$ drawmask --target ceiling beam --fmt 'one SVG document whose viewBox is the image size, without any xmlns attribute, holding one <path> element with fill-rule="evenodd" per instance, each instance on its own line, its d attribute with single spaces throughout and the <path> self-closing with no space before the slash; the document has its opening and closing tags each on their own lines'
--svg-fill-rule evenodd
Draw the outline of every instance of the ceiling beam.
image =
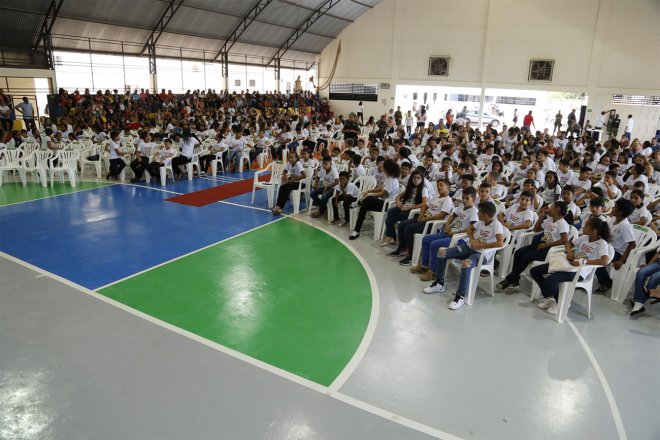
<svg viewBox="0 0 660 440">
<path fill-rule="evenodd" d="M 302 4 L 299 4 L 289 0 L 278 0 L 282 3 L 288 4 L 289 5 L 298 7 L 311 11 L 316 11 L 316 9 L 306 6 Z M 329 17 L 348 22 L 349 23 L 353 23 L 354 21 L 350 19 L 332 14 L 328 13 L 324 14 Z"/>
<path fill-rule="evenodd" d="M 180 8 L 184 0 L 170 0 L 170 1 L 159 20 L 151 32 L 140 53 L 141 57 L 149 47 L 154 47 L 156 43 L 179 8 Z"/>
<path fill-rule="evenodd" d="M 319 19 L 323 16 L 333 7 L 338 4 L 341 0 L 327 0 L 317 8 L 290 36 L 284 44 L 280 47 L 276 53 L 266 65 L 270 65 L 278 59 L 280 59 L 303 34 Z"/>
<path fill-rule="evenodd" d="M 244 32 L 257 17 L 273 0 L 259 0 L 241 20 L 226 39 L 223 45 L 212 60 L 215 61 L 221 56 L 226 57 L 233 46 L 239 39 Z"/>
<path fill-rule="evenodd" d="M 352 2 L 361 6 L 371 9 L 373 8 L 373 6 L 366 4 L 356 0 L 349 0 Z"/>
<path fill-rule="evenodd" d="M 36 51 L 43 38 L 47 35 L 51 33 L 52 29 L 57 18 L 60 10 L 65 0 L 51 0 L 49 7 L 46 13 L 45 17 L 36 41 L 32 49 L 33 52 Z"/>
</svg>

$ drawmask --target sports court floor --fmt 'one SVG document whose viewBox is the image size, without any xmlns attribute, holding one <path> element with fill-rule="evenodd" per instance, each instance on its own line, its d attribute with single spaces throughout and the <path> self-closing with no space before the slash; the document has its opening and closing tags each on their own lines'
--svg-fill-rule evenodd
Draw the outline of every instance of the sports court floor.
<svg viewBox="0 0 660 440">
<path fill-rule="evenodd" d="M 302 215 L 275 218 L 267 208 L 264 191 L 258 191 L 253 206 L 250 192 L 197 208 L 166 199 L 252 178 L 250 172 L 213 178 L 207 177 L 159 185 L 85 182 L 74 190 L 61 183 L 45 190 L 35 185 L 4 184 L 0 191 L 0 438 L 283 438 L 361 438 L 660 439 L 660 307 L 651 307 L 647 315 L 631 321 L 624 306 L 594 294 L 591 320 L 584 316 L 585 295 L 578 293 L 567 323 L 560 325 L 528 301 L 528 282 L 519 294 L 490 296 L 478 292 L 475 304 L 453 313 L 446 308 L 451 295 L 423 295 L 424 286 L 372 239 L 367 226 L 359 241 L 347 242 L 347 229 Z M 457 276 L 449 276 L 448 291 L 456 285 Z"/>
</svg>

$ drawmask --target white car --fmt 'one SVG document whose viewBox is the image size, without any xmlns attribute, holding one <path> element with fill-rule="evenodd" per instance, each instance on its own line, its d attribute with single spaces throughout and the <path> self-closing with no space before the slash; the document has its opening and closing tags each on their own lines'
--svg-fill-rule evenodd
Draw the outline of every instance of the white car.
<svg viewBox="0 0 660 440">
<path fill-rule="evenodd" d="M 484 112 L 482 118 L 482 125 L 485 126 L 491 124 L 496 127 L 500 125 L 500 120 Z M 479 118 L 478 111 L 468 111 L 466 114 L 466 120 L 472 122 L 476 124 Z"/>
</svg>

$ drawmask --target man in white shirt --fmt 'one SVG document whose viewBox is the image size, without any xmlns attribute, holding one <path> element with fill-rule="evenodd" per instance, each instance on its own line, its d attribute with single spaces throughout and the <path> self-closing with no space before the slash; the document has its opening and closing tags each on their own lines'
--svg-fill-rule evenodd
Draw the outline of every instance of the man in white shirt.
<svg viewBox="0 0 660 440">
<path fill-rule="evenodd" d="M 633 128 L 634 123 L 632 115 L 629 114 L 628 117 L 624 132 L 624 136 L 629 140 L 631 139 L 631 135 Z"/>
</svg>

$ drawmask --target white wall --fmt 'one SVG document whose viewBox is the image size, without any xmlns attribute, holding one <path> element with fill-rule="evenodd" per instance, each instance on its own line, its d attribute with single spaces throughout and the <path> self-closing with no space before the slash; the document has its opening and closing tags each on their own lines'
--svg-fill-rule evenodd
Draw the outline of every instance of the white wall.
<svg viewBox="0 0 660 440">
<path fill-rule="evenodd" d="M 366 115 L 378 115 L 393 107 L 397 84 L 541 90 L 587 93 L 590 97 L 588 119 L 594 120 L 596 112 L 613 107 L 611 103 L 612 94 L 647 95 L 660 95 L 660 0 L 487 0 L 385 0 L 349 25 L 320 55 L 318 73 L 321 83 L 327 79 L 334 63 L 337 46 L 340 40 L 342 48 L 333 82 L 390 83 L 390 90 L 380 90 L 378 103 L 365 103 Z M 620 106 L 616 107 L 620 114 L 632 113 L 635 118 L 635 135 L 644 138 L 653 135 L 660 116 L 660 107 Z M 529 60 L 533 58 L 555 59 L 555 68 L 552 83 L 527 82 Z M 441 78 L 427 76 L 428 58 L 433 55 L 450 55 L 449 76 Z M 356 109 L 356 102 L 334 101 L 330 104 L 336 112 L 345 114 Z"/>
</svg>

